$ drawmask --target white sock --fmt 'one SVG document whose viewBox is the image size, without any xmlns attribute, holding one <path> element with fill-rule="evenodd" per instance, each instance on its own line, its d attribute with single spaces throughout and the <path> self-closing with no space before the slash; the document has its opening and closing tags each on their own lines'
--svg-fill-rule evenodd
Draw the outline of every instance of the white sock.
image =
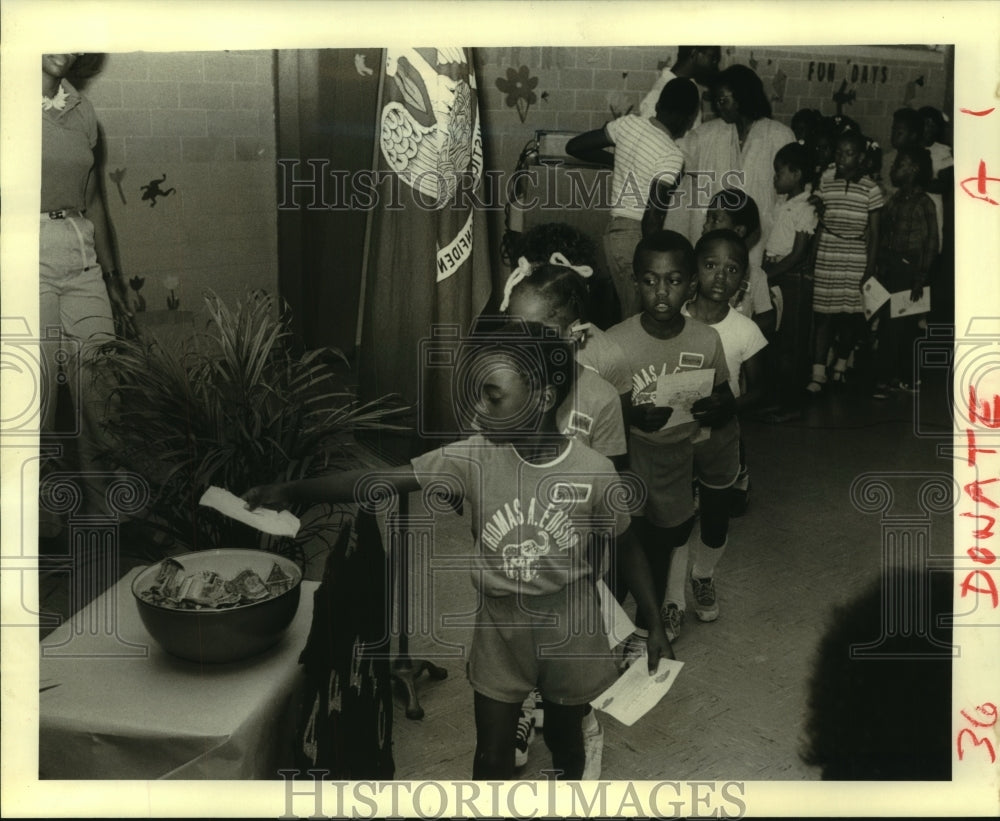
<svg viewBox="0 0 1000 821">
<path fill-rule="evenodd" d="M 668 574 L 667 589 L 664 604 L 674 603 L 681 610 L 685 609 L 688 561 L 690 553 L 689 547 L 691 540 L 689 539 L 684 545 L 674 548 L 672 555 Z"/>
<path fill-rule="evenodd" d="M 694 557 L 690 578 L 697 579 L 713 578 L 718 563 L 722 556 L 728 543 L 728 539 L 718 548 L 709 547 L 699 538 L 695 546 Z"/>
<path fill-rule="evenodd" d="M 826 366 L 819 364 L 813 364 L 812 371 L 812 380 L 819 383 L 824 383 L 827 381 Z"/>
</svg>

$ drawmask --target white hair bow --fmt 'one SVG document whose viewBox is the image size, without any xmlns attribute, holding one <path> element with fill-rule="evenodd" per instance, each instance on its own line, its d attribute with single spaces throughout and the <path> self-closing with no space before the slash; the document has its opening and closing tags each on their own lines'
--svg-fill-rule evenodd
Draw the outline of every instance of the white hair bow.
<svg viewBox="0 0 1000 821">
<path fill-rule="evenodd" d="M 518 259 L 518 265 L 508 278 L 504 287 L 504 297 L 500 307 L 500 311 L 506 311 L 509 305 L 509 300 L 513 290 L 517 285 L 532 274 L 534 266 L 523 256 Z M 569 268 L 585 279 L 593 275 L 592 267 L 585 265 L 572 265 L 561 252 L 554 252 L 549 259 L 549 264 L 556 265 Z"/>
<path fill-rule="evenodd" d="M 527 258 L 522 256 L 518 260 L 518 266 L 509 276 L 504 286 L 504 295 L 503 300 L 500 306 L 500 311 L 506 311 L 508 307 L 511 294 L 514 287 L 531 275 L 533 268 Z"/>
<path fill-rule="evenodd" d="M 549 263 L 554 265 L 558 265 L 569 268 L 573 270 L 582 277 L 587 278 L 591 277 L 593 273 L 592 267 L 585 265 L 572 265 L 563 254 L 557 251 L 550 256 Z"/>
</svg>

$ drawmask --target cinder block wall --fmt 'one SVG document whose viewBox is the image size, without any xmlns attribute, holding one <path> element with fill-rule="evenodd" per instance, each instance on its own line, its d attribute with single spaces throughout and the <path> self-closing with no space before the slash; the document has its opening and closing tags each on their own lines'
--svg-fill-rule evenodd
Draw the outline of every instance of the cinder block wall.
<svg viewBox="0 0 1000 821">
<path fill-rule="evenodd" d="M 274 90 L 271 51 L 109 54 L 102 71 L 85 88 L 97 111 L 106 136 L 109 173 L 122 173 L 121 195 L 112 177 L 105 180 L 125 273 L 147 279 L 142 292 L 150 309 L 166 308 L 165 277 L 177 276 L 182 308 L 199 308 L 203 289 L 212 288 L 229 302 L 251 287 L 278 290 Z M 635 47 L 511 47 L 478 49 L 479 80 L 488 168 L 510 173 L 525 142 L 539 129 L 582 131 L 600 127 L 615 115 L 636 107 L 656 78 L 659 66 L 675 60 L 676 46 Z M 896 47 L 750 47 L 723 47 L 723 67 L 738 62 L 755 68 L 772 97 L 775 117 L 787 123 L 798 108 L 814 107 L 829 115 L 837 111 L 833 96 L 845 78 L 855 97 L 843 110 L 887 147 L 892 111 L 904 105 L 948 107 L 950 101 L 942 52 Z M 537 101 L 518 112 L 495 82 L 524 67 Z M 174 192 L 155 200 L 143 199 L 143 188 L 165 177 L 158 187 Z M 503 231 L 502 212 L 493 212 L 494 229 Z M 596 226 L 601 215 L 589 215 Z"/>
<path fill-rule="evenodd" d="M 277 216 L 275 208 L 275 144 L 273 62 L 271 51 L 132 53 L 108 55 L 101 72 L 87 83 L 85 91 L 95 108 L 106 138 L 108 202 L 126 275 L 146 278 L 142 291 L 149 310 L 166 308 L 165 277 L 176 276 L 182 309 L 200 309 L 202 291 L 209 287 L 230 303 L 251 288 L 264 288 L 274 293 L 277 287 Z M 157 188 L 172 194 L 143 200 L 143 187 L 166 176 Z M 111 175 L 123 173 L 119 189 Z"/>
<path fill-rule="evenodd" d="M 484 116 L 495 144 L 499 167 L 512 169 L 521 148 L 536 129 L 587 130 L 600 127 L 615 115 L 637 107 L 659 74 L 658 66 L 675 61 L 677 47 L 615 47 L 559 48 L 553 47 L 479 48 L 482 75 L 479 79 Z M 833 96 L 847 79 L 846 92 L 854 92 L 855 99 L 843 107 L 844 113 L 858 121 L 866 132 L 888 146 L 892 111 L 906 105 L 916 108 L 929 104 L 943 109 L 948 102 L 943 52 L 903 47 L 723 47 L 722 68 L 737 63 L 749 66 L 759 74 L 771 98 L 775 118 L 786 123 L 799 108 L 816 108 L 828 116 L 837 112 Z M 538 83 L 532 89 L 538 100 L 528 107 L 523 123 L 516 108 L 507 105 L 507 95 L 496 86 L 498 77 L 506 81 L 508 69 L 519 70 L 523 65 Z M 705 116 L 712 117 L 706 104 Z"/>
<path fill-rule="evenodd" d="M 676 60 L 676 46 L 567 48 L 546 47 L 482 48 L 477 51 L 488 166 L 511 174 L 526 142 L 540 129 L 581 131 L 598 128 L 617 115 L 636 109 L 660 72 L 658 67 Z M 826 116 L 838 112 L 834 96 L 846 79 L 845 92 L 855 96 L 843 106 L 843 113 L 858 121 L 865 132 L 888 150 L 892 111 L 901 107 L 931 105 L 947 111 L 951 104 L 943 52 L 920 47 L 876 46 L 761 47 L 723 46 L 722 68 L 734 64 L 748 65 L 759 74 L 772 101 L 773 117 L 787 124 L 799 108 L 817 108 Z M 506 85 L 510 68 L 538 81 L 528 90 L 536 95 L 534 104 L 508 105 L 508 94 L 497 86 L 498 78 Z M 556 213 L 548 218 L 568 221 L 594 233 L 603 227 L 601 215 Z M 502 215 L 493 214 L 495 229 L 503 231 Z M 703 106 L 706 119 L 713 116 L 707 103 Z"/>
</svg>

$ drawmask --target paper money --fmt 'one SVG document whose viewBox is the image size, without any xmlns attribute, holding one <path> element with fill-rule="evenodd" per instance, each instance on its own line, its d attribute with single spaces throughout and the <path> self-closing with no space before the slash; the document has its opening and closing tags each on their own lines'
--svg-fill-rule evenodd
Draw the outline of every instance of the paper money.
<svg viewBox="0 0 1000 821">
<path fill-rule="evenodd" d="M 271 509 L 259 508 L 253 511 L 246 509 L 246 502 L 228 491 L 219 487 L 213 486 L 208 488 L 200 499 L 199 504 L 210 507 L 231 518 L 249 525 L 261 531 L 272 535 L 294 537 L 298 534 L 300 520 L 288 511 L 279 512 Z"/>
</svg>

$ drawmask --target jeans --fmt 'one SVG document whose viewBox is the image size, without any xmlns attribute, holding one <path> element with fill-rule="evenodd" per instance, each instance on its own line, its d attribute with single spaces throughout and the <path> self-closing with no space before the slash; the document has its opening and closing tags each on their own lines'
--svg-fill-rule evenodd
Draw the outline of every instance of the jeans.
<svg viewBox="0 0 1000 821">
<path fill-rule="evenodd" d="M 640 307 L 638 294 L 633 277 L 633 258 L 636 247 L 642 237 L 641 225 L 640 221 L 624 217 L 611 217 L 604 234 L 604 247 L 610 273 L 621 308 L 621 318 L 625 319 L 639 312 Z"/>
<path fill-rule="evenodd" d="M 115 338 L 111 307 L 101 268 L 97 262 L 92 223 L 79 213 L 68 212 L 63 219 L 53 219 L 42 213 L 40 228 L 39 311 L 42 340 L 41 377 L 41 429 L 43 438 L 55 432 L 57 395 L 60 382 L 68 386 L 77 422 L 74 429 L 76 458 L 74 469 L 82 475 L 83 498 L 80 512 L 103 513 L 107 507 L 104 499 L 106 480 L 99 475 L 98 454 L 101 447 L 101 427 L 112 386 L 90 361 L 98 347 Z M 53 522 L 42 508 L 39 519 L 51 533 Z M 64 444 L 61 468 L 66 470 Z"/>
</svg>

